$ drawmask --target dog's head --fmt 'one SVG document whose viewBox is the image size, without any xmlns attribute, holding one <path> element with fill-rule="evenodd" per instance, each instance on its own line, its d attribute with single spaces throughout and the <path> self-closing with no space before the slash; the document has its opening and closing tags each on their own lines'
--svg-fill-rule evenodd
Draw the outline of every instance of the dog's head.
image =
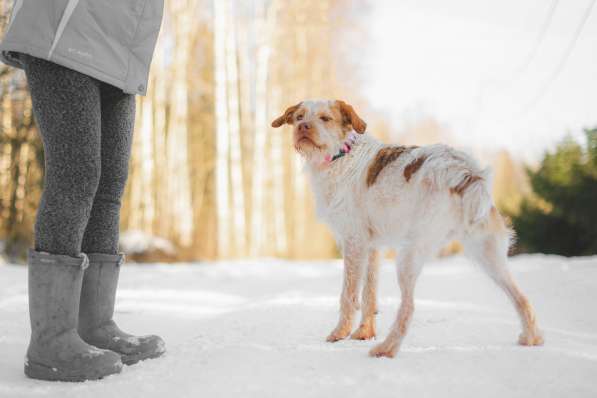
<svg viewBox="0 0 597 398">
<path fill-rule="evenodd" d="M 290 107 L 279 117 L 272 122 L 272 127 L 276 128 L 287 124 L 294 125 L 293 141 L 295 149 L 308 158 L 314 158 L 337 153 L 343 145 L 349 133 L 354 130 L 362 135 L 366 129 L 366 124 L 357 114 L 351 105 L 339 100 L 314 100 L 312 101 L 305 101 Z"/>
</svg>

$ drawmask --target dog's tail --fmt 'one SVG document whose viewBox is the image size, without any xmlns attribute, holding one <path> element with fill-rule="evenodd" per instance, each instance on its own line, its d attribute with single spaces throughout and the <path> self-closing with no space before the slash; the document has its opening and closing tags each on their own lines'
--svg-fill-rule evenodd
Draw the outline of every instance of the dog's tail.
<svg viewBox="0 0 597 398">
<path fill-rule="evenodd" d="M 508 219 L 503 217 L 494 205 L 490 192 L 491 180 L 491 170 L 487 168 L 478 173 L 473 173 L 465 175 L 461 184 L 452 189 L 453 191 L 466 185 L 466 189 L 461 191 L 463 215 L 463 219 L 465 226 L 465 231 L 469 233 L 485 235 L 489 234 L 497 239 L 496 243 L 500 252 L 508 252 L 509 248 L 515 243 L 516 235 L 510 224 Z"/>
<path fill-rule="evenodd" d="M 464 221 L 467 227 L 471 227 L 487 219 L 493 204 L 490 192 L 490 186 L 491 170 L 487 168 L 478 173 L 473 173 L 469 171 L 463 173 L 451 184 L 450 191 L 454 194 L 461 196 L 462 200 L 463 215 Z"/>
</svg>

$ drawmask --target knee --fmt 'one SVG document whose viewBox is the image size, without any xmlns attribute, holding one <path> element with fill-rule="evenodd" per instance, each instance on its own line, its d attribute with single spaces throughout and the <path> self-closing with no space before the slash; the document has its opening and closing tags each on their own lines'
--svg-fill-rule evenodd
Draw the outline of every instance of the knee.
<svg viewBox="0 0 597 398">
<path fill-rule="evenodd" d="M 49 166 L 46 170 L 44 196 L 46 200 L 54 200 L 66 207 L 70 207 L 74 209 L 91 207 L 100 182 L 100 166 L 94 162 L 87 161 L 68 167 L 53 167 Z"/>
<path fill-rule="evenodd" d="M 99 200 L 105 202 L 120 205 L 122 196 L 123 196 L 125 190 L 127 179 L 127 172 L 112 174 L 102 174 L 97 187 L 96 197 L 95 201 Z"/>
</svg>

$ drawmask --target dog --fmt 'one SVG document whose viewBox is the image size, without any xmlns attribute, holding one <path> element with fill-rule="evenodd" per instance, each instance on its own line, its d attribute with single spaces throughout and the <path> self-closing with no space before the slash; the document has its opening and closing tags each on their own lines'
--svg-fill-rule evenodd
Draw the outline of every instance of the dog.
<svg viewBox="0 0 597 398">
<path fill-rule="evenodd" d="M 473 158 L 462 152 L 441 144 L 418 147 L 384 144 L 365 133 L 367 125 L 347 102 L 336 100 L 308 100 L 290 107 L 272 122 L 272 127 L 293 126 L 293 142 L 295 150 L 306 159 L 306 169 L 315 197 L 317 216 L 330 227 L 343 254 L 344 272 L 338 324 L 327 338 L 330 343 L 347 338 L 351 333 L 356 312 L 360 306 L 358 297 L 362 280 L 362 317 L 359 327 L 351 334 L 352 339 L 364 340 L 376 338 L 377 286 L 380 248 L 389 247 L 397 251 L 396 265 L 401 295 L 401 303 L 395 320 L 385 340 L 371 349 L 369 354 L 374 357 L 394 357 L 406 335 L 414 310 L 414 288 L 424 263 L 449 241 L 456 239 L 462 243 L 466 255 L 481 266 L 513 302 L 521 321 L 522 331 L 518 340 L 521 345 L 540 345 L 544 343 L 532 306 L 516 284 L 507 267 L 507 254 L 513 233 L 494 205 L 490 193 L 488 170 L 481 170 Z"/>
</svg>

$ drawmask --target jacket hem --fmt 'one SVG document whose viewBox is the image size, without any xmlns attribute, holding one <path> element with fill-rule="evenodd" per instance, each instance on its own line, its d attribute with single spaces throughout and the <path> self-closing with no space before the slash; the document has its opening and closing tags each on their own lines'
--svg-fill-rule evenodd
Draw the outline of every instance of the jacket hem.
<svg viewBox="0 0 597 398">
<path fill-rule="evenodd" d="M 5 52 L 17 52 L 24 53 L 42 59 L 49 61 L 73 70 L 87 75 L 96 79 L 114 86 L 120 89 L 127 94 L 138 94 L 138 92 L 130 90 L 127 86 L 126 82 L 108 75 L 88 65 L 83 64 L 75 60 L 61 55 L 55 52 L 50 59 L 48 56 L 48 50 L 28 44 L 16 43 L 8 41 L 4 41 L 0 46 L 0 60 L 7 65 L 23 69 L 23 65 L 19 64 L 5 54 Z"/>
<path fill-rule="evenodd" d="M 135 92 L 128 90 L 126 82 L 116 78 L 114 78 L 104 73 L 89 65 L 83 64 L 73 59 L 61 55 L 55 52 L 49 60 L 50 62 L 54 62 L 58 64 L 77 71 L 119 88 L 124 92 L 128 94 L 138 94 Z"/>
<path fill-rule="evenodd" d="M 48 58 L 44 54 L 44 49 L 30 44 L 14 43 L 7 41 L 5 41 L 0 44 L 0 60 L 7 65 L 21 69 L 24 69 L 24 65 L 15 60 L 14 58 L 7 55 L 6 53 L 11 52 L 17 52 L 27 54 L 39 58 L 45 59 Z"/>
</svg>

